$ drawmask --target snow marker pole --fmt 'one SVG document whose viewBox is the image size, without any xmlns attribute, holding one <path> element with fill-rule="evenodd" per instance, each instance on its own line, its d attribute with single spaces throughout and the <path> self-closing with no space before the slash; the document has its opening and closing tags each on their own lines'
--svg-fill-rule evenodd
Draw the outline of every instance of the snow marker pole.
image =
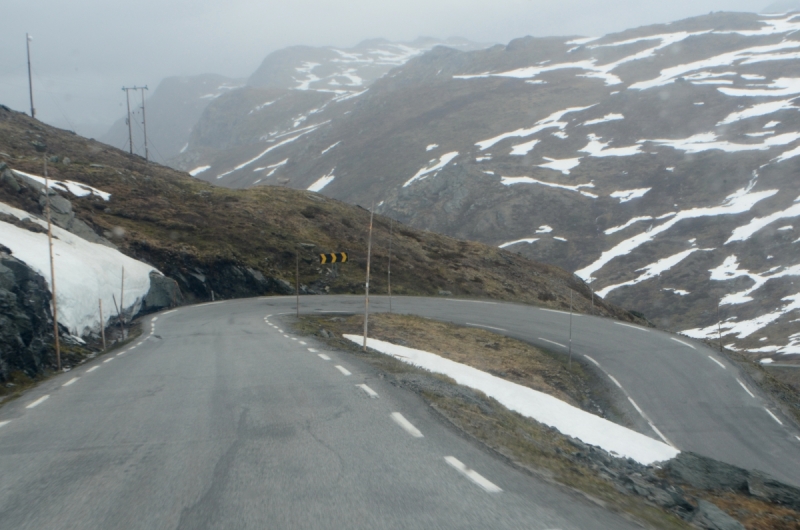
<svg viewBox="0 0 800 530">
<path fill-rule="evenodd" d="M 366 270 L 365 299 L 364 337 L 363 338 L 363 351 L 366 353 L 367 349 L 368 319 L 369 303 L 369 287 L 370 271 L 371 249 L 371 241 L 373 224 L 374 206 L 374 202 L 370 211 L 370 220 L 368 242 L 368 256 Z"/>
<path fill-rule="evenodd" d="M 52 295 L 53 319 L 55 343 L 57 367 L 57 371 L 61 371 L 60 340 L 59 342 L 58 321 L 57 323 L 58 316 L 56 294 L 56 287 L 54 265 L 53 250 L 52 229 L 49 193 L 49 181 L 47 167 L 47 159 L 45 154 L 44 161 L 45 187 L 46 203 L 46 212 L 48 227 L 48 235 L 50 262 Z"/>
<path fill-rule="evenodd" d="M 570 310 L 569 333 L 569 359 L 568 364 L 571 369 L 572 347 L 572 322 L 573 314 L 572 316 L 573 310 L 573 292 L 571 289 L 570 294 Z"/>
<path fill-rule="evenodd" d="M 103 314 L 102 303 L 102 299 L 99 299 L 99 305 L 100 323 L 102 342 L 103 346 L 103 350 L 107 349 L 106 348 L 105 327 Z"/>
</svg>

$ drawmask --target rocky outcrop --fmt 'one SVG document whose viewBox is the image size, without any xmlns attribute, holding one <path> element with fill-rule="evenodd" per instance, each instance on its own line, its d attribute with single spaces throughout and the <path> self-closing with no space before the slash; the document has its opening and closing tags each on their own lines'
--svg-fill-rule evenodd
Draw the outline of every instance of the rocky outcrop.
<svg viewBox="0 0 800 530">
<path fill-rule="evenodd" d="M 156 272 L 150 272 L 150 288 L 142 303 L 142 311 L 147 312 L 156 311 L 165 308 L 173 307 L 182 304 L 184 299 L 177 282 Z"/>
<path fill-rule="evenodd" d="M 52 340 L 52 318 L 49 305 L 50 296 L 45 279 L 22 262 L 12 256 L 0 244 L 0 382 L 7 381 L 13 372 L 22 372 L 31 377 L 39 373 L 53 362 L 50 344 Z"/>
</svg>

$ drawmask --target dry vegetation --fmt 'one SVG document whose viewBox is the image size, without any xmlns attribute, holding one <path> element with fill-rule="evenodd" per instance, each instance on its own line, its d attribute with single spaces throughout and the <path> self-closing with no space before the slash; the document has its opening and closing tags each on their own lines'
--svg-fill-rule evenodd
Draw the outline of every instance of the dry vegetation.
<svg viewBox="0 0 800 530">
<path fill-rule="evenodd" d="M 167 275 L 176 278 L 190 301 L 209 298 L 211 289 L 224 298 L 290 291 L 294 284 L 295 256 L 300 255 L 300 280 L 310 291 L 339 293 L 362 292 L 365 273 L 369 211 L 309 192 L 271 186 L 245 190 L 233 190 L 215 187 L 177 171 L 145 161 L 114 148 L 42 124 L 22 114 L 0 108 L 0 160 L 15 169 L 42 175 L 44 156 L 54 157 L 50 167 L 50 178 L 82 182 L 113 194 L 110 201 L 69 196 L 77 216 L 133 257 L 151 263 Z M 453 295 L 516 301 L 557 308 L 569 307 L 570 291 L 574 291 L 576 311 L 590 311 L 591 294 L 586 284 L 560 268 L 527 260 L 515 254 L 477 243 L 458 240 L 394 223 L 393 234 L 392 288 L 396 294 L 435 295 L 444 290 Z M 376 293 L 386 292 L 390 219 L 375 216 L 371 290 Z M 0 201 L 33 212 L 40 211 L 37 194 L 29 188 L 17 192 L 0 184 Z M 232 269 L 257 271 L 273 283 L 271 290 L 236 283 Z M 318 253 L 347 251 L 351 261 L 336 270 L 318 265 Z M 627 320 L 638 320 L 633 315 L 596 299 L 595 312 Z M 203 284 L 191 278 L 201 274 Z"/>
</svg>

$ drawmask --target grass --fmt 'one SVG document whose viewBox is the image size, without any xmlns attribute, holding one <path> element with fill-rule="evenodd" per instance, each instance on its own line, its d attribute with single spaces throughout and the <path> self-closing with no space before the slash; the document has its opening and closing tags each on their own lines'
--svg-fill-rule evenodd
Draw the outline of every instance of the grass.
<svg viewBox="0 0 800 530">
<path fill-rule="evenodd" d="M 342 333 L 358 333 L 363 330 L 363 316 L 302 316 L 296 326 L 298 332 L 323 337 L 322 329 L 334 335 L 323 340 L 366 361 L 398 385 L 416 392 L 450 424 L 509 461 L 541 478 L 572 488 L 605 507 L 628 515 L 650 527 L 676 529 L 691 528 L 688 524 L 675 515 L 653 505 L 640 497 L 621 491 L 592 468 L 573 457 L 577 449 L 570 439 L 553 429 L 509 410 L 481 393 L 457 385 L 449 378 L 421 370 L 369 349 L 365 354 L 356 344 L 341 338 Z M 574 362 L 571 370 L 554 355 L 527 344 L 480 329 L 470 328 L 410 316 L 375 314 L 370 317 L 370 337 L 424 349 L 556 396 L 577 406 L 592 407 L 591 403 L 602 402 L 592 375 Z"/>
</svg>

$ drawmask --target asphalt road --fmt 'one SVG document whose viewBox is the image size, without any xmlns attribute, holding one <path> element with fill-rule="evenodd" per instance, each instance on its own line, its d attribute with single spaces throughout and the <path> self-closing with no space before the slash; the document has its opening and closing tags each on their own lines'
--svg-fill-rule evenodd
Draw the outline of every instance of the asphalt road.
<svg viewBox="0 0 800 530">
<path fill-rule="evenodd" d="M 655 438 L 662 439 L 681 450 L 692 451 L 746 468 L 761 470 L 784 482 L 800 486 L 800 434 L 785 417 L 747 381 L 734 364 L 697 341 L 669 333 L 624 324 L 608 319 L 577 314 L 573 317 L 572 350 L 575 356 L 588 356 L 619 385 L 632 402 L 631 408 L 642 417 L 643 432 Z M 464 324 L 487 326 L 497 332 L 566 354 L 568 350 L 569 314 L 522 305 L 437 298 L 393 297 L 393 310 Z M 301 310 L 305 312 L 330 311 L 363 312 L 363 296 L 301 296 Z M 295 301 L 293 297 L 265 298 L 262 303 L 272 311 L 294 311 Z M 388 311 L 388 297 L 372 297 L 370 301 L 371 311 Z"/>
<path fill-rule="evenodd" d="M 144 319 L 145 333 L 135 347 L 111 353 L 68 373 L 50 379 L 0 409 L 0 526 L 4 529 L 75 529 L 98 528 L 184 529 L 295 528 L 350 529 L 403 528 L 614 529 L 637 528 L 633 524 L 564 489 L 537 480 L 479 448 L 442 423 L 417 396 L 387 384 L 354 358 L 278 329 L 281 319 L 264 317 L 292 305 L 287 299 L 251 299 L 187 307 Z M 474 321 L 478 306 L 434 300 L 403 301 L 424 311 L 450 308 L 455 319 L 462 313 Z M 334 297 L 303 300 L 331 310 L 354 310 L 355 299 Z"/>
</svg>

